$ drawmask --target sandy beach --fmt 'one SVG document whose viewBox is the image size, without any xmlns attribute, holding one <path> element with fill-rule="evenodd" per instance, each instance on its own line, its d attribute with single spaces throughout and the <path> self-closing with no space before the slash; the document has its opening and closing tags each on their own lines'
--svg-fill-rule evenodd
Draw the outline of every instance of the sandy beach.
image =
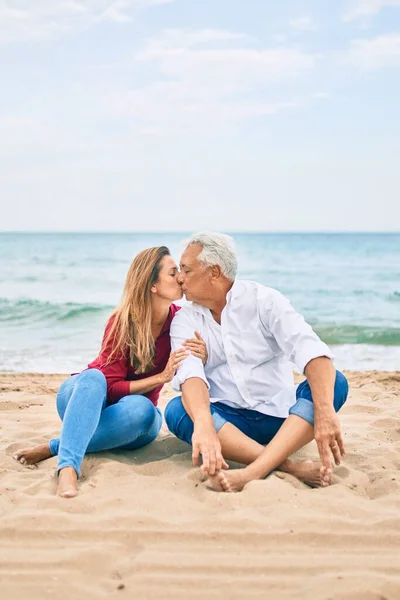
<svg viewBox="0 0 400 600">
<path fill-rule="evenodd" d="M 200 482 L 198 472 L 192 468 L 189 448 L 165 430 L 151 446 L 132 453 L 103 453 L 85 458 L 79 496 L 71 501 L 54 497 L 56 457 L 42 463 L 36 468 L 26 468 L 11 458 L 16 448 L 33 445 L 57 435 L 60 427 L 55 407 L 55 393 L 63 375 L 7 374 L 0 375 L 0 516 L 0 596 L 2 600 L 93 598 L 247 598 L 373 600 L 400 599 L 400 372 L 347 372 L 351 388 L 350 397 L 341 415 L 348 455 L 335 471 L 335 484 L 326 489 L 311 489 L 289 476 L 277 472 L 266 479 L 249 484 L 242 493 L 231 495 L 211 491 Z M 317 457 L 314 442 L 298 454 L 300 458 Z M 173 392 L 166 388 L 160 403 L 163 408 Z"/>
</svg>

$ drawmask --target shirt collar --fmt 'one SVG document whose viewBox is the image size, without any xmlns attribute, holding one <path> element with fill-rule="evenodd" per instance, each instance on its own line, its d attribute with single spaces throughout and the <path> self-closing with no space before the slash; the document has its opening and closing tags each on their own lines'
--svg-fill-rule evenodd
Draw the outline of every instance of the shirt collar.
<svg viewBox="0 0 400 600">
<path fill-rule="evenodd" d="M 233 284 L 226 297 L 227 303 L 227 304 L 232 300 L 236 299 L 240 293 L 240 281 L 238 280 L 234 280 Z"/>
</svg>

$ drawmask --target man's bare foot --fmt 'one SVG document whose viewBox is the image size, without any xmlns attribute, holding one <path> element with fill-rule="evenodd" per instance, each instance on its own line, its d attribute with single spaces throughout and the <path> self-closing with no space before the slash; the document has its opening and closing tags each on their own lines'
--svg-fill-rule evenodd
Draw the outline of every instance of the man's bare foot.
<svg viewBox="0 0 400 600">
<path fill-rule="evenodd" d="M 330 485 L 332 481 L 332 470 L 322 466 L 319 461 L 308 461 L 300 462 L 288 459 L 277 469 L 279 470 L 292 475 L 310 487 L 326 487 Z"/>
<path fill-rule="evenodd" d="M 41 461 L 52 457 L 50 450 L 49 444 L 47 443 L 27 449 L 21 449 L 13 454 L 13 458 L 18 461 L 22 464 L 27 465 L 34 465 Z"/>
<path fill-rule="evenodd" d="M 310 487 L 325 487 L 331 485 L 332 474 L 332 470 L 321 466 L 320 462 L 307 461 L 303 462 L 297 462 L 289 459 L 279 467 L 279 470 L 291 474 Z M 255 479 L 262 479 L 265 477 L 256 477 L 250 473 L 248 468 L 227 471 L 221 470 L 214 476 L 208 478 L 208 485 L 217 491 L 232 492 L 240 492 L 246 484 Z"/>
<path fill-rule="evenodd" d="M 59 471 L 58 482 L 57 495 L 64 498 L 71 498 L 76 496 L 78 492 L 78 479 L 76 471 L 73 467 L 65 467 Z"/>
<path fill-rule="evenodd" d="M 243 469 L 236 469 L 228 471 L 224 470 L 219 471 L 216 475 L 209 477 L 207 485 L 217 491 L 222 492 L 240 492 L 248 482 L 253 479 L 248 475 L 246 467 Z"/>
</svg>

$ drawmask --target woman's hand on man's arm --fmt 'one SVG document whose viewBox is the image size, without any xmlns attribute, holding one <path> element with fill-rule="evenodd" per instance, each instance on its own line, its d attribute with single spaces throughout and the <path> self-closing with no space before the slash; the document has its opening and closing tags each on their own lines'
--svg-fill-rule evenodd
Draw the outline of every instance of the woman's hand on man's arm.
<svg viewBox="0 0 400 600">
<path fill-rule="evenodd" d="M 205 342 L 198 331 L 194 332 L 195 337 L 188 339 L 182 344 L 185 349 L 189 350 L 191 354 L 197 357 L 201 358 L 203 365 L 207 364 L 208 356 L 207 347 Z"/>
<path fill-rule="evenodd" d="M 137 380 L 130 381 L 130 394 L 142 394 L 147 393 L 164 384 L 170 382 L 173 378 L 177 369 L 181 366 L 183 360 L 188 356 L 188 351 L 181 349 L 171 353 L 168 362 L 165 368 L 161 373 Z"/>
</svg>

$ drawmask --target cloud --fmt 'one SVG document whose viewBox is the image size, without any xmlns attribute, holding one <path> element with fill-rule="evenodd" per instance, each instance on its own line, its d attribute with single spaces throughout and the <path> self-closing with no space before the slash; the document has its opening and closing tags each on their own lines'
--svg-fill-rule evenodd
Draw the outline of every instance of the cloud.
<svg viewBox="0 0 400 600">
<path fill-rule="evenodd" d="M 88 27 L 101 20 L 120 22 L 131 21 L 133 10 L 148 8 L 153 6 L 175 2 L 176 0 L 46 0 L 20 0 L 18 8 L 11 8 L 6 0 L 0 0 L 0 43 L 43 40 L 53 38 L 76 29 Z"/>
<path fill-rule="evenodd" d="M 241 34 L 227 31 L 206 29 L 193 31 L 168 30 L 156 39 L 150 39 L 135 56 L 131 65 L 124 65 L 125 80 L 138 79 L 132 75 L 134 69 L 145 72 L 151 82 L 141 87 L 132 87 L 109 94 L 105 97 L 109 109 L 118 117 L 129 117 L 154 132 L 168 131 L 200 133 L 230 128 L 242 120 L 269 115 L 304 105 L 304 99 L 286 92 L 286 99 L 276 99 L 276 83 L 294 84 L 314 69 L 318 56 L 290 48 L 255 48 L 252 40 Z"/>
<path fill-rule="evenodd" d="M 275 34 L 271 36 L 272 41 L 273 41 L 280 44 L 284 43 L 288 40 L 288 36 L 285 34 Z"/>
<path fill-rule="evenodd" d="M 356 67 L 366 70 L 372 70 L 390 67 L 400 66 L 400 34 L 388 34 L 369 39 L 360 39 L 352 41 L 346 60 Z"/>
<path fill-rule="evenodd" d="M 311 98 L 318 100 L 324 100 L 330 98 L 330 94 L 326 92 L 321 91 L 319 92 L 315 92 L 311 94 Z"/>
<path fill-rule="evenodd" d="M 193 73 L 193 69 L 200 68 L 198 72 L 194 73 L 196 78 L 201 77 L 203 69 L 209 76 L 213 70 L 218 71 L 218 76 L 223 74 L 223 69 L 227 70 L 226 77 L 232 72 L 237 80 L 239 75 L 245 77 L 246 73 L 253 78 L 255 69 L 264 78 L 287 78 L 297 73 L 311 70 L 315 66 L 316 55 L 289 48 L 255 48 L 248 44 L 225 44 L 223 48 L 214 46 L 220 42 L 242 42 L 248 39 L 246 35 L 239 33 L 212 29 L 188 31 L 174 29 L 165 31 L 162 35 L 157 38 L 148 40 L 141 51 L 137 54 L 136 59 L 143 61 L 156 61 L 162 75 L 182 75 L 189 72 Z"/>
<path fill-rule="evenodd" d="M 371 17 L 379 13 L 383 8 L 388 7 L 400 7 L 400 0 L 353 0 L 350 4 L 348 11 L 343 15 L 343 21 L 351 21 L 368 17 Z"/>
<path fill-rule="evenodd" d="M 314 31 L 317 29 L 316 25 L 311 17 L 305 16 L 291 20 L 289 23 L 289 26 L 294 29 L 296 29 L 302 31 Z"/>
<path fill-rule="evenodd" d="M 319 56 L 293 48 L 272 45 L 264 47 L 256 40 L 239 32 L 216 29 L 182 30 L 169 29 L 157 36 L 143 41 L 134 54 L 106 65 L 83 65 L 70 77 L 53 86 L 34 86 L 28 105 L 12 107 L 0 126 L 0 154 L 10 157 L 17 153 L 25 157 L 42 152 L 47 153 L 57 160 L 56 156 L 98 156 L 102 149 L 115 146 L 129 148 L 144 136 L 148 138 L 154 136 L 212 137 L 235 133 L 250 122 L 260 120 L 282 113 L 301 109 L 322 99 L 304 91 L 304 81 L 313 72 Z"/>
<path fill-rule="evenodd" d="M 147 41 L 145 45 L 146 46 L 142 56 L 151 57 L 152 51 L 156 54 L 160 51 L 168 49 L 185 48 L 189 49 L 201 46 L 213 45 L 221 43 L 227 43 L 248 38 L 245 34 L 216 29 L 189 30 L 175 29 L 167 29 L 158 37 Z"/>
</svg>

